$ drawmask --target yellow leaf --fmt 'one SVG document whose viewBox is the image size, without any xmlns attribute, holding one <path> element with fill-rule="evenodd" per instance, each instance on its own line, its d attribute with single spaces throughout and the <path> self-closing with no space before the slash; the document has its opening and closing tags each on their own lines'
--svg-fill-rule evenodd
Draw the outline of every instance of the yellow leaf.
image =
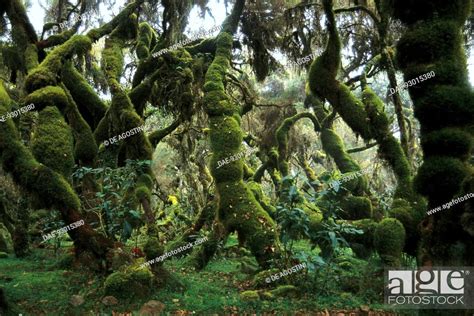
<svg viewBox="0 0 474 316">
<path fill-rule="evenodd" d="M 168 195 L 168 201 L 172 203 L 172 205 L 174 205 L 178 204 L 178 198 L 176 196 L 172 195 Z"/>
</svg>

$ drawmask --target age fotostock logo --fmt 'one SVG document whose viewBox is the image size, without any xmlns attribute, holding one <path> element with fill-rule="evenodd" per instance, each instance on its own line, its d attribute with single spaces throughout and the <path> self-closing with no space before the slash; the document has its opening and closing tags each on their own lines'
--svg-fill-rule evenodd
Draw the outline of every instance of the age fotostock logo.
<svg viewBox="0 0 474 316">
<path fill-rule="evenodd" d="M 468 309 L 474 307 L 474 280 L 472 275 L 473 267 L 433 267 L 428 269 L 414 270 L 386 270 L 385 277 L 386 281 L 385 294 L 385 303 L 395 308 L 426 309 Z"/>
</svg>

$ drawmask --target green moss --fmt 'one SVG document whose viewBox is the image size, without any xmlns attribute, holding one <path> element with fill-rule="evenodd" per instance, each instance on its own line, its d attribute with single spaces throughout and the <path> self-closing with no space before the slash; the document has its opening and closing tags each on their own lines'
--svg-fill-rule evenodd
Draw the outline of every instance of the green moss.
<svg viewBox="0 0 474 316">
<path fill-rule="evenodd" d="M 426 64 L 413 64 L 404 70 L 405 81 L 414 80 L 418 83 L 407 89 L 414 100 L 415 100 L 425 96 L 430 93 L 435 92 L 434 89 L 439 86 L 454 86 L 466 88 L 469 88 L 468 76 L 468 72 L 465 66 L 467 62 L 464 52 L 461 49 L 457 54 L 460 56 L 453 56 L 448 58 L 444 58 L 435 62 Z M 429 76 L 431 77 L 421 82 L 421 78 L 426 78 Z"/>
<path fill-rule="evenodd" d="M 468 160 L 472 150 L 473 142 L 470 134 L 461 130 L 452 128 L 445 128 L 428 134 L 423 137 L 421 142 L 424 153 L 428 156 L 439 156 L 458 157 L 463 160 Z"/>
<path fill-rule="evenodd" d="M 95 137 L 98 142 L 104 137 L 106 133 L 112 132 L 112 136 L 116 136 L 129 131 L 134 134 L 122 141 L 125 145 L 126 157 L 133 160 L 151 160 L 152 150 L 151 144 L 145 134 L 140 130 L 135 128 L 144 125 L 141 119 L 136 113 L 127 94 L 121 90 L 116 90 L 113 94 L 111 107 L 108 114 L 103 123 L 100 123 L 95 133 Z"/>
<path fill-rule="evenodd" d="M 317 182 L 319 181 L 316 175 L 316 174 L 309 164 L 308 161 L 305 160 L 303 163 L 303 167 L 308 178 L 308 180 L 312 181 L 313 182 Z"/>
<path fill-rule="evenodd" d="M 68 104 L 65 111 L 67 118 L 72 129 L 75 141 L 74 154 L 75 158 L 80 164 L 93 165 L 98 153 L 98 147 L 95 141 L 91 128 L 83 118 L 80 113 L 74 100 L 65 86 L 63 85 L 64 90 L 68 100 Z"/>
<path fill-rule="evenodd" d="M 142 2 L 132 2 L 122 9 L 119 14 L 114 17 L 111 21 L 101 26 L 101 27 L 90 30 L 87 34 L 93 41 L 97 41 L 102 37 L 110 33 L 115 36 L 117 33 L 122 34 L 124 37 L 129 36 L 132 38 L 136 38 L 137 26 L 137 17 L 135 13 L 134 13 L 141 4 L 142 6 Z"/>
<path fill-rule="evenodd" d="M 345 147 L 343 143 L 341 138 L 331 129 L 323 128 L 321 132 L 321 139 L 323 148 L 334 160 L 339 169 L 342 173 L 346 173 L 351 172 L 360 171 L 360 167 L 358 165 L 350 156 L 345 150 Z"/>
<path fill-rule="evenodd" d="M 350 244 L 353 250 L 359 257 L 364 258 L 368 258 L 371 254 L 374 249 L 374 237 L 375 231 L 378 225 L 374 220 L 370 219 L 363 219 L 359 220 L 353 221 L 350 223 L 357 228 L 363 231 L 363 234 L 352 234 L 344 237 Z"/>
<path fill-rule="evenodd" d="M 274 285 L 277 284 L 277 285 L 282 283 L 283 282 L 283 278 L 276 280 L 272 282 L 271 283 L 267 282 L 267 278 L 270 278 L 271 276 L 280 272 L 281 271 L 275 268 L 273 269 L 265 270 L 258 273 L 254 276 L 253 281 L 254 286 L 259 288 L 263 288 L 268 287 L 272 284 Z"/>
<path fill-rule="evenodd" d="M 137 28 L 137 16 L 130 11 L 125 15 L 123 10 L 108 28 L 114 29 L 106 41 L 105 47 L 102 53 L 102 68 L 105 74 L 112 96 L 111 105 L 106 114 L 99 123 L 95 132 L 95 139 L 100 142 L 109 137 L 126 138 L 121 140 L 120 147 L 116 148 L 114 152 L 110 149 L 106 150 L 112 155 L 107 159 L 113 163 L 117 162 L 121 165 L 126 159 L 137 160 L 151 160 L 153 149 L 151 144 L 148 138 L 142 130 L 144 124 L 142 120 L 135 110 L 130 98 L 122 88 L 119 82 L 123 68 L 124 63 L 122 50 L 124 49 L 128 40 L 136 38 Z M 152 169 L 148 168 L 139 172 L 139 179 L 134 188 L 130 188 L 125 199 L 129 201 L 134 207 L 138 207 L 137 203 L 142 203 L 147 217 L 151 219 L 153 216 L 149 208 L 151 197 L 152 182 L 150 177 L 141 177 L 144 175 L 152 175 Z M 107 27 L 97 31 L 100 32 L 107 32 Z M 130 5 L 125 11 L 129 10 L 134 5 Z M 121 135 L 128 133 L 125 137 Z M 95 36 L 93 33 L 88 35 Z"/>
<path fill-rule="evenodd" d="M 391 165 L 394 172 L 397 177 L 397 188 L 395 193 L 395 197 L 400 197 L 412 201 L 415 199 L 414 195 L 413 186 L 413 182 L 411 174 L 411 170 L 410 165 L 399 142 L 393 135 L 389 135 L 379 146 L 379 152 L 382 157 Z"/>
<path fill-rule="evenodd" d="M 388 7 L 393 8 L 393 13 L 396 18 L 400 19 L 405 23 L 410 25 L 413 24 L 419 20 L 430 20 L 434 18 L 447 18 L 455 20 L 458 24 L 462 25 L 465 20 L 471 13 L 470 7 L 472 3 L 468 0 L 455 0 L 451 1 L 435 0 L 384 0 L 384 1 Z"/>
<path fill-rule="evenodd" d="M 118 81 L 120 78 L 124 64 L 123 57 L 122 47 L 124 44 L 121 39 L 109 37 L 106 41 L 104 49 L 102 53 L 102 68 L 106 74 L 108 78 L 112 78 Z"/>
<path fill-rule="evenodd" d="M 437 60 L 451 56 L 456 55 L 463 40 L 462 34 L 457 31 L 459 27 L 455 21 L 437 20 L 429 23 L 422 23 L 409 31 L 400 40 L 397 45 L 397 61 L 399 66 L 403 69 L 407 68 L 412 64 L 427 64 Z"/>
<path fill-rule="evenodd" d="M 394 208 L 389 211 L 389 216 L 396 219 L 402 223 L 406 233 L 406 240 L 405 247 L 404 251 L 413 256 L 417 256 L 417 245 L 419 241 L 420 235 L 417 226 L 421 220 L 417 220 L 416 216 L 414 216 L 413 212 L 410 208 L 409 203 L 404 200 L 399 199 L 399 204 Z"/>
<path fill-rule="evenodd" d="M 137 57 L 140 59 L 148 58 L 150 56 L 150 52 L 149 52 L 151 47 L 152 41 L 155 37 L 156 40 L 156 35 L 155 35 L 153 30 L 149 24 L 145 22 L 143 22 L 139 24 L 138 35 L 137 41 L 136 50 Z"/>
<path fill-rule="evenodd" d="M 33 44 L 29 44 L 26 49 L 25 52 L 25 66 L 28 72 L 38 66 L 38 51 L 37 46 Z"/>
<path fill-rule="evenodd" d="M 268 266 L 267 261 L 274 251 L 271 247 L 275 243 L 277 239 L 273 221 L 256 200 L 254 196 L 241 180 L 237 182 L 227 182 L 217 183 L 217 189 L 219 193 L 219 217 L 223 222 L 229 231 L 238 231 L 240 239 L 246 243 L 256 257 L 258 263 L 263 266 Z"/>
<path fill-rule="evenodd" d="M 398 140 L 392 135 L 390 128 L 390 123 L 387 116 L 384 111 L 384 106 L 382 101 L 369 86 L 366 86 L 363 91 L 362 97 L 370 123 L 371 135 L 376 139 L 379 144 L 379 155 L 389 163 L 395 173 L 398 182 L 395 196 L 405 198 L 411 200 L 414 194 L 412 188 L 411 170 L 409 162 L 403 151 L 402 147 Z"/>
<path fill-rule="evenodd" d="M 315 59 L 310 68 L 309 77 L 309 83 L 311 91 L 317 96 L 319 96 L 324 100 L 328 94 L 330 94 L 338 84 L 336 77 L 341 65 L 340 54 L 341 48 L 341 44 L 336 25 L 334 14 L 332 10 L 332 2 L 326 1 L 324 4 L 324 10 L 328 20 L 329 37 L 325 51 L 316 59 Z"/>
<path fill-rule="evenodd" d="M 338 168 L 343 174 L 357 172 L 361 170 L 356 161 L 347 153 L 342 139 L 336 134 L 332 128 L 325 127 L 321 131 L 320 135 L 323 148 L 326 153 L 333 158 Z M 357 177 L 353 180 L 347 182 L 343 185 L 351 192 L 358 195 L 368 191 L 368 183 L 366 177 L 363 175 Z"/>
<path fill-rule="evenodd" d="M 399 143 L 390 132 L 389 120 L 383 110 L 383 103 L 367 85 L 363 90 L 362 101 L 355 97 L 347 86 L 338 81 L 337 77 L 341 62 L 341 45 L 332 8 L 332 1 L 328 0 L 323 2 L 326 16 L 328 20 L 329 39 L 325 51 L 312 63 L 308 79 L 311 92 L 322 100 L 328 100 L 337 112 L 357 135 L 361 135 L 364 140 L 368 141 L 374 137 L 380 145 L 379 150 L 381 156 L 389 162 L 397 176 L 398 183 L 397 196 L 413 198 L 412 181 L 410 175 L 410 166 Z M 351 158 L 343 149 L 342 142 L 328 126 L 324 126 L 321 135 L 323 147 L 335 160 L 340 170 L 344 172 L 350 172 L 357 171 L 358 167 Z M 356 194 L 366 190 L 363 182 L 358 185 L 354 183 L 348 183 L 348 188 Z M 354 192 L 357 188 L 360 192 Z"/>
<path fill-rule="evenodd" d="M 320 131 L 321 127 L 316 117 L 312 114 L 307 112 L 303 112 L 295 115 L 291 117 L 284 119 L 283 121 L 276 131 L 276 142 L 278 146 L 278 168 L 280 172 L 283 177 L 287 176 L 289 172 L 288 155 L 288 144 L 289 132 L 292 126 L 299 120 L 303 118 L 307 118 L 311 119 L 314 126 L 315 131 Z"/>
<path fill-rule="evenodd" d="M 57 84 L 57 80 L 55 74 L 51 73 L 46 67 L 37 67 L 32 70 L 27 78 L 25 83 L 25 87 L 27 92 L 31 92 L 46 86 L 54 86 Z"/>
<path fill-rule="evenodd" d="M 86 80 L 74 67 L 72 63 L 66 63 L 62 69 L 61 78 L 62 81 L 66 86 L 78 107 L 79 111 L 84 118 L 93 129 L 98 125 L 100 120 L 104 117 L 107 108 Z"/>
<path fill-rule="evenodd" d="M 340 207 L 344 211 L 341 216 L 342 219 L 348 219 L 352 220 L 368 218 L 372 218 L 373 214 L 372 206 L 371 202 L 368 198 L 364 197 L 356 196 L 349 196 L 341 201 Z"/>
<path fill-rule="evenodd" d="M 45 165 L 67 177 L 69 177 L 72 173 L 72 168 L 74 167 L 73 144 L 73 139 L 71 131 L 69 127 L 65 122 L 64 119 L 59 111 L 56 107 L 47 107 L 41 111 L 40 110 L 38 124 L 32 141 L 33 143 L 32 150 L 37 160 Z"/>
<path fill-rule="evenodd" d="M 104 49 L 102 52 L 102 68 L 106 75 L 111 91 L 120 90 L 119 83 L 124 64 L 124 58 L 122 49 L 123 49 L 127 40 L 136 37 L 137 29 L 137 18 L 135 14 L 128 15 L 122 15 L 118 24 L 114 29 L 106 40 Z"/>
<path fill-rule="evenodd" d="M 97 127 L 94 132 L 94 137 L 97 144 L 101 144 L 103 141 L 109 138 L 109 121 L 107 117 L 104 117 L 99 123 Z"/>
<path fill-rule="evenodd" d="M 247 291 L 243 291 L 240 295 L 241 300 L 246 301 L 252 301 L 259 300 L 260 298 L 258 292 L 258 291 L 253 290 L 249 290 Z"/>
<path fill-rule="evenodd" d="M 298 291 L 298 290 L 295 286 L 291 285 L 280 285 L 282 286 L 278 286 L 277 288 L 270 291 L 271 294 L 276 297 L 294 297 L 297 295 Z"/>
<path fill-rule="evenodd" d="M 463 87 L 448 86 L 440 85 L 430 91 L 426 91 L 424 95 L 414 99 L 416 117 L 420 121 L 423 134 L 431 131 L 440 129 L 440 127 L 461 127 L 470 125 L 474 120 L 474 96 L 471 91 Z"/>
<path fill-rule="evenodd" d="M 152 90 L 157 80 L 160 80 L 164 74 L 163 73 L 163 68 L 161 67 L 152 74 L 144 80 L 139 84 L 135 86 L 129 93 L 129 96 L 138 114 L 142 116 L 146 101 L 150 99 L 150 90 Z M 141 63 L 139 67 L 143 64 Z"/>
<path fill-rule="evenodd" d="M 255 171 L 250 167 L 246 164 L 244 162 L 243 167 L 243 179 L 246 180 L 253 178 Z"/>
<path fill-rule="evenodd" d="M 388 118 L 384 112 L 384 105 L 382 101 L 368 85 L 363 90 L 362 96 L 362 100 L 365 106 L 366 111 L 371 124 L 370 125 L 371 135 L 380 135 L 384 138 L 389 132 L 389 125 L 390 123 Z"/>
<path fill-rule="evenodd" d="M 265 211 L 273 218 L 274 218 L 276 209 L 275 208 L 271 203 L 270 199 L 264 194 L 260 184 L 257 183 L 252 181 L 250 181 L 246 183 L 248 187 L 251 191 L 255 198 Z"/>
<path fill-rule="evenodd" d="M 365 112 L 363 103 L 353 95 L 348 87 L 342 84 L 340 84 L 337 92 L 339 95 L 338 99 L 331 101 L 331 104 L 336 108 L 338 112 L 344 120 L 351 128 L 356 134 L 360 134 L 365 140 L 371 137 L 370 130 L 370 125 L 366 123 L 368 120 L 366 112 Z M 332 101 L 338 101 L 336 103 Z"/>
<path fill-rule="evenodd" d="M 62 68 L 63 62 L 74 55 L 81 55 L 90 50 L 91 48 L 91 41 L 87 36 L 79 35 L 75 35 L 68 40 L 63 44 L 54 48 L 39 65 L 34 70 L 30 72 L 25 81 L 25 87 L 28 92 L 32 92 L 43 87 L 56 84 L 56 79 Z"/>
<path fill-rule="evenodd" d="M 64 90 L 59 87 L 53 86 L 46 86 L 35 91 L 27 96 L 25 100 L 25 104 L 33 103 L 35 106 L 35 110 L 40 111 L 46 107 L 51 105 L 55 106 L 62 111 L 68 106 L 68 100 L 64 91 Z"/>
<path fill-rule="evenodd" d="M 1 159 L 4 169 L 9 171 L 15 181 L 28 191 L 36 194 L 41 200 L 45 206 L 61 210 L 65 219 L 69 211 L 80 210 L 80 201 L 66 180 L 59 174 L 53 171 L 49 168 L 37 162 L 29 150 L 25 147 L 20 139 L 13 122 L 9 121 L 0 124 L 0 147 Z M 10 102 L 2 84 L 0 84 L 0 116 L 6 113 L 4 105 Z M 44 113 L 50 112 L 59 117 L 58 121 L 63 121 L 57 109 L 51 108 Z M 56 135 L 57 131 L 55 129 L 52 135 Z"/>
<path fill-rule="evenodd" d="M 419 170 L 415 182 L 417 190 L 422 194 L 431 198 L 430 202 L 435 203 L 444 203 L 460 192 L 462 183 L 466 178 L 468 170 L 466 166 L 458 159 L 445 157 L 438 157 L 436 156 L 426 160 Z M 432 185 L 436 182 L 436 186 Z"/>
<path fill-rule="evenodd" d="M 375 247 L 377 251 L 385 265 L 396 267 L 400 266 L 401 255 L 404 247 L 405 241 L 405 230 L 402 224 L 397 219 L 393 218 L 386 218 L 380 222 L 375 231 L 374 237 L 374 241 Z"/>
<path fill-rule="evenodd" d="M 240 108 L 227 100 L 227 97 L 224 92 L 216 89 L 210 91 L 204 95 L 204 101 L 206 105 L 206 110 L 209 114 L 212 119 L 213 116 L 224 115 L 231 115 Z"/>
<path fill-rule="evenodd" d="M 310 231 L 319 231 L 322 227 L 323 218 L 323 214 L 321 212 L 309 211 L 304 209 L 305 212 L 308 216 L 309 221 L 309 225 Z"/>
<path fill-rule="evenodd" d="M 146 256 L 146 261 L 151 260 L 163 255 L 164 251 L 164 247 L 162 243 L 160 242 L 158 238 L 154 237 L 149 237 L 144 247 L 144 252 Z M 161 262 L 157 262 L 154 264 L 160 265 L 164 264 Z"/>
<path fill-rule="evenodd" d="M 214 151 L 224 152 L 229 155 L 237 154 L 240 149 L 241 144 L 243 139 L 243 134 L 239 124 L 233 117 L 223 116 L 221 117 L 216 117 L 210 118 L 210 124 L 211 128 L 210 132 L 211 148 Z"/>
<path fill-rule="evenodd" d="M 113 37 L 119 37 L 125 39 L 133 39 L 137 38 L 139 25 L 138 24 L 138 17 L 136 13 L 132 13 L 124 17 L 113 31 L 110 36 Z"/>
<path fill-rule="evenodd" d="M 222 31 L 217 38 L 217 47 L 215 57 L 205 76 L 205 90 L 204 101 L 205 109 L 210 118 L 209 122 L 211 147 L 213 154 L 211 161 L 211 172 L 216 182 L 218 202 L 218 218 L 227 232 L 237 231 L 240 239 L 248 246 L 262 267 L 266 267 L 275 250 L 274 246 L 277 241 L 275 229 L 275 224 L 268 214 L 257 201 L 254 195 L 243 181 L 243 169 L 242 158 L 218 167 L 218 162 L 230 158 L 240 152 L 243 135 L 240 125 L 239 107 L 231 101 L 225 93 L 223 84 L 225 75 L 230 66 L 232 44 L 233 40 L 231 34 Z M 209 244 L 209 254 L 214 252 L 216 247 Z M 209 255 L 204 255 L 204 260 L 200 260 L 204 265 L 209 259 Z"/>
<path fill-rule="evenodd" d="M 2 116 L 6 114 L 7 112 L 12 110 L 13 102 L 10 98 L 10 97 L 5 88 L 3 85 L 3 82 L 0 82 L 0 109 L 2 112 L 1 114 Z"/>
<path fill-rule="evenodd" d="M 229 181 L 243 179 L 243 163 L 240 161 L 234 161 L 227 164 L 220 168 L 211 169 L 211 173 L 215 179 L 228 179 Z M 213 165 L 217 166 L 218 162 L 229 157 L 226 155 L 219 155 L 215 154 L 211 159 L 211 166 Z"/>
<path fill-rule="evenodd" d="M 131 269 L 127 271 L 121 271 L 115 272 L 109 275 L 104 283 L 104 291 L 106 295 L 111 295 L 117 298 L 122 299 L 145 298 L 149 294 L 152 285 L 153 275 L 148 269 Z"/>
<path fill-rule="evenodd" d="M 275 296 L 271 293 L 267 291 L 263 291 L 259 293 L 260 296 L 262 300 L 274 300 L 275 298 Z"/>
<path fill-rule="evenodd" d="M 138 186 L 140 187 L 135 188 L 135 197 L 136 197 L 138 201 L 140 201 L 144 199 L 146 200 L 150 200 L 151 198 L 151 193 L 149 189 L 147 187 L 143 186 Z"/>
</svg>

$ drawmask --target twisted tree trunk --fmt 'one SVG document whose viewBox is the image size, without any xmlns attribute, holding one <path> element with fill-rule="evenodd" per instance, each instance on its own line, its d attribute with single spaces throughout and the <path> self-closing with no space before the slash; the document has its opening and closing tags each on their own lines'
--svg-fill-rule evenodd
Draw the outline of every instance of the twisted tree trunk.
<svg viewBox="0 0 474 316">
<path fill-rule="evenodd" d="M 274 252 L 277 239 L 274 222 L 257 201 L 243 179 L 243 166 L 242 159 L 235 160 L 218 168 L 218 162 L 237 154 L 241 151 L 241 146 L 243 135 L 240 125 L 241 121 L 241 109 L 226 94 L 224 84 L 224 78 L 230 66 L 233 39 L 232 35 L 236 31 L 245 0 L 238 0 L 231 14 L 224 23 L 223 29 L 217 38 L 217 48 L 215 57 L 206 74 L 204 89 L 205 93 L 204 100 L 206 111 L 209 117 L 210 127 L 210 137 L 211 147 L 213 152 L 210 169 L 216 183 L 218 207 L 218 218 L 225 228 L 227 234 L 233 231 L 237 231 L 240 239 L 246 243 L 262 267 L 268 266 Z"/>
<path fill-rule="evenodd" d="M 417 83 L 408 89 L 414 103 L 416 116 L 420 122 L 424 162 L 418 172 L 416 179 L 416 189 L 429 199 L 428 209 L 439 207 L 457 197 L 474 191 L 473 171 L 469 159 L 472 154 L 474 111 L 474 95 L 469 85 L 462 30 L 464 23 L 471 13 L 469 0 L 435 1 L 393 1 L 391 8 L 394 17 L 400 19 L 408 28 L 397 45 L 397 59 L 406 81 L 418 78 Z M 422 240 L 419 256 L 421 265 L 457 266 L 474 264 L 474 199 L 455 204 L 450 210 L 443 210 L 425 218 L 421 225 Z M 424 81 L 421 76 L 431 72 L 436 75 Z"/>
</svg>

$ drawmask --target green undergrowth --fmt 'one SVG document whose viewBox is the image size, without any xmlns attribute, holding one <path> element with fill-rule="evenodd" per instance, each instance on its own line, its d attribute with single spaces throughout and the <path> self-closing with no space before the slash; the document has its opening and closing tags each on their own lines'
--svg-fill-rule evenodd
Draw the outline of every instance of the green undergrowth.
<svg viewBox="0 0 474 316">
<path fill-rule="evenodd" d="M 187 267 L 186 257 L 177 259 L 171 258 L 165 261 L 164 266 L 172 275 L 173 282 L 169 282 L 162 288 L 155 287 L 147 299 L 120 300 L 115 306 L 106 306 L 101 302 L 104 295 L 102 286 L 103 278 L 83 270 L 65 269 L 71 249 L 63 244 L 56 257 L 51 249 L 35 249 L 30 256 L 24 259 L 9 258 L 0 260 L 0 287 L 4 288 L 11 311 L 8 315 L 85 315 L 110 315 L 114 312 L 127 312 L 137 316 L 142 305 L 150 300 L 157 300 L 165 305 L 164 315 L 185 311 L 196 315 L 251 314 L 255 313 L 259 315 L 270 312 L 279 315 L 291 315 L 298 311 L 305 312 L 338 309 L 355 310 L 365 304 L 363 298 L 347 293 L 325 297 L 318 297 L 313 293 L 303 293 L 296 297 L 276 298 L 270 301 L 260 300 L 242 301 L 240 292 L 252 290 L 251 277 L 242 267 L 242 262 L 257 266 L 254 256 L 236 255 L 231 250 L 238 249 L 236 240 L 233 235 L 222 250 L 203 271 L 197 272 Z M 81 295 L 84 299 L 84 304 L 74 307 L 69 303 L 72 295 Z M 308 250 L 307 245 L 303 242 L 296 247 Z M 379 305 L 370 305 L 371 309 L 384 309 Z"/>
</svg>

